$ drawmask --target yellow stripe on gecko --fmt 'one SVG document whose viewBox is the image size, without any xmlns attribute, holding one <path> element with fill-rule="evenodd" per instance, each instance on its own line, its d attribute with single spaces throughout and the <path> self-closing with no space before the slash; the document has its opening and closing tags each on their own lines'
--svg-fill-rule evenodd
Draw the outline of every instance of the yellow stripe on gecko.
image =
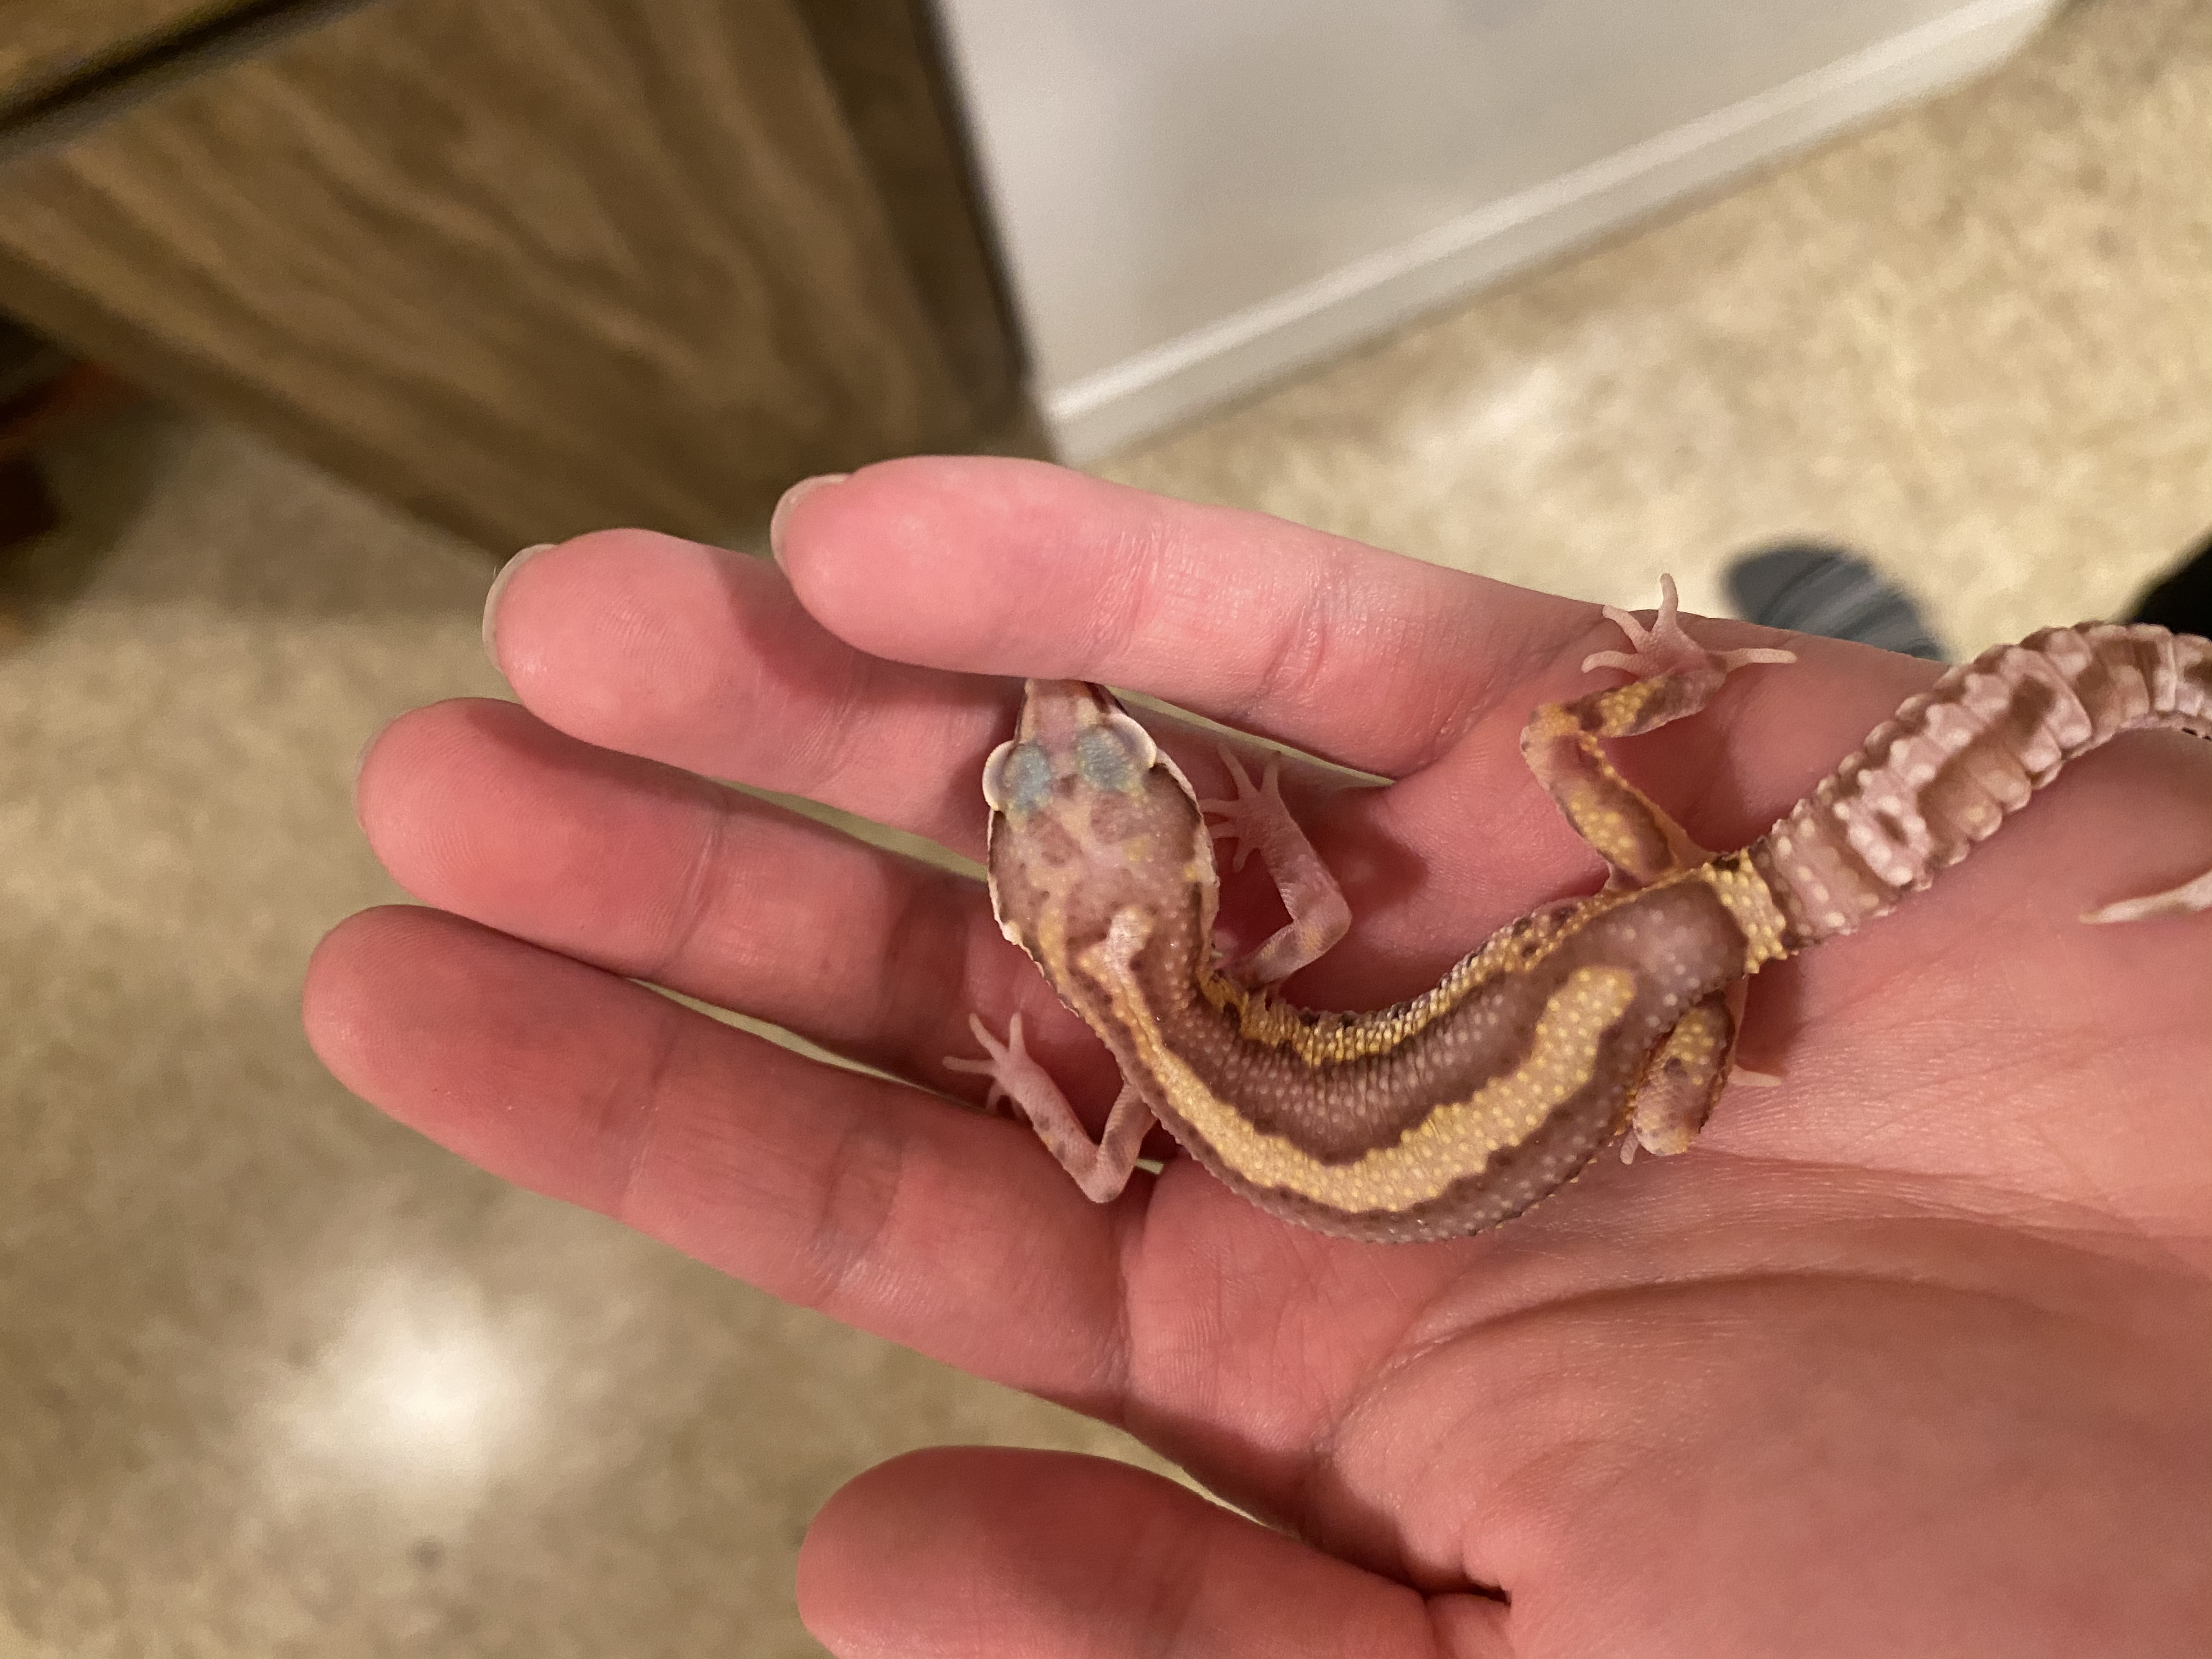
<svg viewBox="0 0 2212 1659">
<path fill-rule="evenodd" d="M 1104 688 L 1083 681 L 1030 681 L 1015 734 L 985 765 L 992 902 L 1002 928 L 1115 1053 L 1125 1085 L 1097 1139 L 1011 1028 L 1003 1045 L 978 1029 L 990 1060 L 948 1062 L 994 1078 L 1089 1197 L 1103 1203 L 1123 1190 L 1153 1115 L 1232 1189 L 1285 1219 L 1378 1242 L 1440 1238 L 1496 1224 L 1554 1192 L 1626 1127 L 1634 1145 L 1662 1156 L 1689 1148 L 1729 1080 L 1746 975 L 1885 913 L 1996 828 L 2067 763 L 2124 730 L 2156 726 L 2212 737 L 2212 641 L 2141 624 L 2049 629 L 1960 665 L 1905 704 L 1805 799 L 1742 852 L 1712 854 L 1619 775 L 1603 748 L 1698 712 L 1741 667 L 1790 659 L 1775 647 L 1708 651 L 1681 629 L 1672 583 L 1651 625 L 1610 610 L 1631 649 L 1592 653 L 1583 666 L 1626 671 L 1635 683 L 1535 710 L 1522 738 L 1530 770 L 1610 871 L 1600 892 L 1548 903 L 1501 929 L 1421 995 L 1371 1013 L 1305 1011 L 1273 991 L 1333 946 L 1351 924 L 1345 892 L 1281 800 L 1273 760 L 1255 784 L 1231 749 L 1222 751 L 1235 799 L 1200 802 L 1179 769 Z M 1207 817 L 1266 864 L 1291 921 L 1240 958 L 1224 962 L 1213 935 L 1220 894 Z M 2103 907 L 2091 921 L 2212 910 L 2212 872 L 2162 893 Z"/>
<path fill-rule="evenodd" d="M 1108 940 L 1082 953 L 1081 967 L 1103 988 L 1140 1060 L 1158 1081 L 1167 1105 L 1187 1121 L 1230 1166 L 1252 1183 L 1288 1192 L 1347 1212 L 1403 1211 L 1442 1198 L 1455 1184 L 1481 1173 L 1493 1154 L 1526 1141 L 1553 1109 L 1586 1087 L 1593 1079 L 1602 1041 L 1635 1000 L 1637 978 L 1626 969 L 1590 966 L 1576 971 L 1545 1005 L 1520 1066 L 1488 1082 L 1463 1101 L 1439 1103 L 1395 1144 L 1370 1151 L 1349 1162 L 1326 1163 L 1282 1136 L 1263 1131 L 1209 1089 L 1166 1042 L 1141 992 L 1132 963 L 1150 930 L 1140 911 L 1117 915 Z"/>
</svg>

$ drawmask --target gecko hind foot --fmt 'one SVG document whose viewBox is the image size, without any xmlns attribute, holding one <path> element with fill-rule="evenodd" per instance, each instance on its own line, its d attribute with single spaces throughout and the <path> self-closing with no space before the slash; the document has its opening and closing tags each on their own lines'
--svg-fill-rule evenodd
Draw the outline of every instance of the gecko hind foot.
<svg viewBox="0 0 2212 1659">
<path fill-rule="evenodd" d="M 2131 921 L 2166 915 L 2189 914 L 2212 909 L 2212 870 L 2171 890 L 2118 902 L 2084 914 L 2080 919 L 2084 922 L 2100 924 Z"/>
<path fill-rule="evenodd" d="M 1747 647 L 1724 652 L 1710 651 L 1692 641 L 1680 623 L 1677 588 L 1670 574 L 1661 575 L 1662 600 L 1652 624 L 1648 629 L 1632 613 L 1610 605 L 1603 607 L 1604 615 L 1626 635 L 1630 650 L 1596 652 L 1587 656 L 1581 665 L 1586 673 L 1601 667 L 1614 668 L 1642 679 L 1718 671 L 1722 676 L 1750 664 L 1790 664 L 1797 660 L 1794 653 L 1778 647 Z"/>
</svg>

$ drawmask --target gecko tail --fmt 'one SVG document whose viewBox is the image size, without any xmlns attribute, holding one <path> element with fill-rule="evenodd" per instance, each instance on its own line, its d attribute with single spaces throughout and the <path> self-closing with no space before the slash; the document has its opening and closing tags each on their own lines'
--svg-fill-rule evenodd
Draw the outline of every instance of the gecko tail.
<svg viewBox="0 0 2212 1659">
<path fill-rule="evenodd" d="M 2212 641 L 2147 624 L 2094 623 L 2040 631 L 2018 644 L 1998 647 L 1952 670 L 1872 732 L 1861 748 L 1747 851 L 1785 917 L 1784 949 L 1792 951 L 1850 931 L 1890 909 L 1984 839 L 2072 761 L 2130 730 L 2165 727 L 2212 738 Z M 2212 908 L 2212 872 L 2166 892 L 2106 906 L 2087 919 L 2106 923 Z"/>
</svg>

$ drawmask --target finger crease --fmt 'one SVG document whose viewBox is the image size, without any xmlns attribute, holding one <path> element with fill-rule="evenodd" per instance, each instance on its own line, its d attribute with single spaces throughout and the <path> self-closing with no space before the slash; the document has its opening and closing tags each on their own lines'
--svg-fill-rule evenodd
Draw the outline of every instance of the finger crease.
<svg viewBox="0 0 2212 1659">
<path fill-rule="evenodd" d="M 623 1093 L 632 1094 L 639 1103 L 637 1109 L 610 1110 L 602 1116 L 603 1123 L 633 1123 L 633 1141 L 610 1213 L 616 1220 L 643 1228 L 637 1205 L 663 1120 L 663 1109 L 678 1053 L 691 1024 L 681 1006 L 656 997 L 661 1006 L 661 1033 L 647 1064 L 636 1074 L 631 1089 L 610 1091 L 611 1109 Z"/>
<path fill-rule="evenodd" d="M 667 941 L 641 976 L 658 983 L 676 976 L 673 971 L 690 953 L 704 921 L 728 880 L 723 857 L 732 805 L 726 791 L 717 790 L 718 798 L 706 802 L 707 823 L 685 875 L 676 904 Z"/>
<path fill-rule="evenodd" d="M 838 675 L 810 720 L 795 723 L 793 776 L 808 781 L 799 790 L 818 799 L 827 799 L 825 786 L 846 772 L 860 737 L 878 719 L 881 701 L 876 691 L 876 672 L 865 659 Z"/>
<path fill-rule="evenodd" d="M 1133 557 L 1105 561 L 1102 572 L 1103 579 L 1096 592 L 1092 631 L 1095 652 L 1105 659 L 1121 659 L 1133 648 L 1144 629 L 1146 619 L 1155 612 L 1154 589 L 1158 572 L 1174 554 L 1168 539 L 1156 533 L 1147 535 Z"/>
<path fill-rule="evenodd" d="M 872 1116 L 850 1121 L 824 1164 L 817 1186 L 820 1196 L 813 1222 L 807 1231 L 805 1253 L 813 1270 L 815 1286 L 804 1302 L 834 1317 L 867 1266 L 880 1259 L 882 1242 L 890 1231 L 908 1168 L 901 1141 Z M 863 1310 L 874 1307 L 881 1297 L 863 1297 Z"/>
<path fill-rule="evenodd" d="M 1330 589 L 1316 581 L 1301 591 L 1285 624 L 1274 632 L 1267 657 L 1255 678 L 1254 690 L 1241 712 L 1247 720 L 1260 708 L 1300 712 L 1310 707 L 1315 687 L 1323 680 L 1334 641 L 1335 611 Z"/>
</svg>

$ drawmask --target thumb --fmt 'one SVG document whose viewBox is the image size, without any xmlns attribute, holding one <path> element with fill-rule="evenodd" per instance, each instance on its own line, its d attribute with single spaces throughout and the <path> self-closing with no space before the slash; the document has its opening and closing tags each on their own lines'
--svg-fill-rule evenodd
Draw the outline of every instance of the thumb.
<svg viewBox="0 0 2212 1659">
<path fill-rule="evenodd" d="M 945 1447 L 915 1453 L 878 1467 L 844 1486 L 817 1515 L 799 1554 L 797 1596 L 807 1627 L 841 1659 L 1504 1659 L 1504 1607 L 1468 1594 L 1431 1598 L 1281 1535 L 1150 1473 L 1107 1460 L 1054 1452 Z"/>
</svg>

